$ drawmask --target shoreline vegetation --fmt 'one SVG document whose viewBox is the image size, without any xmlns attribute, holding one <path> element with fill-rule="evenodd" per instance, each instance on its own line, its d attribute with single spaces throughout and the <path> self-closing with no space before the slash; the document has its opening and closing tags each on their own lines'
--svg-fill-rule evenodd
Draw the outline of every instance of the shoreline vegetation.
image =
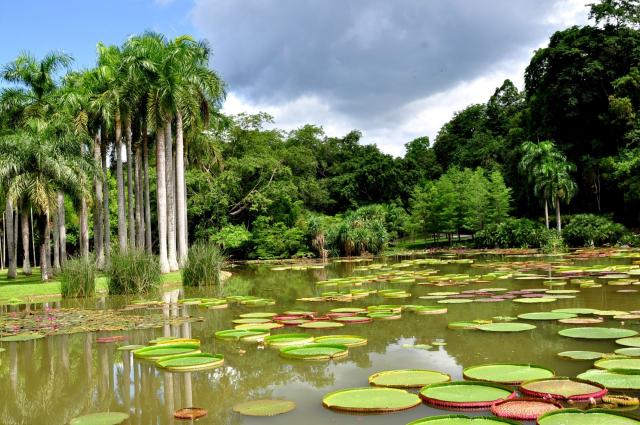
<svg viewBox="0 0 640 425">
<path fill-rule="evenodd" d="M 328 135 L 314 123 L 287 132 L 274 126 L 274 118 L 265 113 L 226 116 L 220 109 L 229 88 L 213 66 L 210 45 L 187 35 L 172 38 L 150 31 L 131 36 L 120 45 L 97 44 L 95 66 L 76 70 L 72 56 L 55 50 L 39 59 L 25 52 L 0 68 L 0 201 L 5 209 L 1 217 L 0 268 L 7 268 L 7 280 L 39 273 L 41 282 L 57 282 L 63 274 L 70 281 L 65 294 L 91 296 L 91 276 L 112 274 L 113 292 L 147 291 L 161 283 L 160 277 L 189 267 L 187 285 L 217 284 L 216 272 L 225 261 L 349 257 L 461 243 L 472 248 L 532 248 L 553 253 L 572 247 L 640 246 L 640 137 L 640 70 L 627 53 L 640 47 L 638 3 L 610 1 L 589 5 L 591 22 L 555 32 L 547 45 L 535 51 L 525 72 L 523 89 L 506 79 L 484 103 L 472 104 L 454 114 L 433 140 L 423 136 L 407 142 L 403 157 L 387 155 L 355 129 L 340 137 Z M 64 274 L 66 262 L 73 261 L 74 270 Z M 190 255 L 189 247 L 198 247 L 196 255 Z M 567 59 L 569 50 L 578 56 Z M 78 257 L 92 262 L 79 264 Z"/>
</svg>

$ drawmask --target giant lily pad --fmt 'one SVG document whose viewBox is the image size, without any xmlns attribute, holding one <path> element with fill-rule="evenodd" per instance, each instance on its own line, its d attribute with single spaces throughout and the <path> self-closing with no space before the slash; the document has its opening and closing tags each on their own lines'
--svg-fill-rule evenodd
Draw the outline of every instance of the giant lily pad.
<svg viewBox="0 0 640 425">
<path fill-rule="evenodd" d="M 441 416 L 433 416 L 416 420 L 406 425 L 502 425 L 506 424 L 515 425 L 519 425 L 519 423 L 508 419 L 482 416 L 476 417 L 470 417 L 463 415 L 445 415 Z"/>
<path fill-rule="evenodd" d="M 535 397 L 546 398 L 580 400 L 593 398 L 598 399 L 608 392 L 603 386 L 590 383 L 582 380 L 563 377 L 554 377 L 556 378 L 531 380 L 523 383 L 520 387 L 520 392 L 526 395 Z"/>
<path fill-rule="evenodd" d="M 163 357 L 188 354 L 199 353 L 200 351 L 200 344 L 185 343 L 183 344 L 169 344 L 155 345 L 142 348 L 133 351 L 134 357 L 152 360 L 157 360 Z"/>
<path fill-rule="evenodd" d="M 609 389 L 618 390 L 640 390 L 640 374 L 634 373 L 625 373 L 625 371 L 595 369 L 591 369 L 577 376 L 579 378 L 590 382 L 594 382 L 604 386 Z"/>
<path fill-rule="evenodd" d="M 390 370 L 376 373 L 369 377 L 369 383 L 375 386 L 397 388 L 420 388 L 430 384 L 448 382 L 452 378 L 448 375 L 440 372 L 428 370 Z"/>
<path fill-rule="evenodd" d="M 287 358 L 307 360 L 326 360 L 344 357 L 348 355 L 348 347 L 344 345 L 338 344 L 315 343 L 299 346 L 285 347 L 280 349 L 280 355 Z"/>
<path fill-rule="evenodd" d="M 517 332 L 531 330 L 536 328 L 536 326 L 530 324 L 514 322 L 501 322 L 497 323 L 492 323 L 479 325 L 476 329 L 483 331 L 492 332 Z"/>
<path fill-rule="evenodd" d="M 27 333 L 22 333 L 14 335 L 4 337 L 0 338 L 0 342 L 20 342 L 32 340 L 39 339 L 44 337 L 44 335 L 38 333 L 26 332 Z"/>
<path fill-rule="evenodd" d="M 409 409 L 417 406 L 421 403 L 420 398 L 416 395 L 401 389 L 389 388 L 354 388 L 331 392 L 323 397 L 323 405 L 328 408 L 342 411 L 372 413 L 380 413 L 397 411 Z"/>
<path fill-rule="evenodd" d="M 294 402 L 286 400 L 255 400 L 236 404 L 233 408 L 234 411 L 243 415 L 250 416 L 257 416 L 261 417 L 268 416 L 273 416 L 286 413 L 294 410 L 296 406 Z"/>
<path fill-rule="evenodd" d="M 533 312 L 531 313 L 526 313 L 518 315 L 518 318 L 528 320 L 554 320 L 574 318 L 578 315 L 570 313 L 546 312 Z"/>
<path fill-rule="evenodd" d="M 239 317 L 242 318 L 254 318 L 269 319 L 273 317 L 277 316 L 277 313 L 269 312 L 253 312 L 251 313 L 245 313 L 240 315 Z"/>
<path fill-rule="evenodd" d="M 562 309 L 556 309 L 552 310 L 552 312 L 557 313 L 565 313 L 583 315 L 588 315 L 593 314 L 598 311 L 597 309 L 587 308 L 566 308 Z"/>
<path fill-rule="evenodd" d="M 516 398 L 516 399 L 501 401 L 491 406 L 491 412 L 498 417 L 521 420 L 533 421 L 544 414 L 550 412 L 562 409 L 562 405 L 554 401 L 531 398 Z"/>
<path fill-rule="evenodd" d="M 432 405 L 448 407 L 473 408 L 481 408 L 490 406 L 497 402 L 515 397 L 515 392 L 506 387 L 490 383 L 458 381 L 460 382 L 451 382 L 431 384 L 423 388 L 419 393 L 421 398 L 427 403 Z"/>
<path fill-rule="evenodd" d="M 625 338 L 622 338 L 615 341 L 617 344 L 629 347 L 633 347 L 640 348 L 640 337 L 629 337 Z"/>
<path fill-rule="evenodd" d="M 73 419 L 68 423 L 71 425 L 118 425 L 122 423 L 129 418 L 128 414 L 120 412 L 100 412 L 81 416 Z"/>
<path fill-rule="evenodd" d="M 256 341 L 264 338 L 270 334 L 270 331 L 266 329 L 229 329 L 231 330 L 226 330 L 215 332 L 214 336 L 218 339 L 225 340 L 233 340 L 252 341 Z"/>
<path fill-rule="evenodd" d="M 600 352 L 588 351 L 582 351 L 576 350 L 578 351 L 567 351 L 559 353 L 558 354 L 559 357 L 572 360 L 593 360 L 600 359 L 604 354 Z"/>
<path fill-rule="evenodd" d="M 284 334 L 272 335 L 265 337 L 264 341 L 266 345 L 274 347 L 279 347 L 301 345 L 311 343 L 315 340 L 312 335 L 303 333 L 292 333 L 290 334 Z"/>
<path fill-rule="evenodd" d="M 627 348 L 622 348 L 615 350 L 615 354 L 616 354 L 629 357 L 640 357 L 640 348 L 638 347 L 625 347 Z"/>
<path fill-rule="evenodd" d="M 232 321 L 232 323 L 237 324 L 256 324 L 267 323 L 271 322 L 271 320 L 266 318 L 240 318 Z"/>
<path fill-rule="evenodd" d="M 602 409 L 593 409 L 585 411 L 574 409 L 563 409 L 558 411 L 547 413 L 538 419 L 538 425 L 636 425 L 640 424 L 640 420 L 620 412 Z"/>
<path fill-rule="evenodd" d="M 518 298 L 511 300 L 518 303 L 532 304 L 553 302 L 557 300 L 557 298 L 551 297 L 538 297 L 534 298 Z"/>
<path fill-rule="evenodd" d="M 221 366 L 224 362 L 224 357 L 218 354 L 214 355 L 207 353 L 196 353 L 194 354 L 190 354 L 166 357 L 164 357 L 157 361 L 157 365 L 171 372 L 189 372 L 215 368 Z"/>
<path fill-rule="evenodd" d="M 308 329 L 331 329 L 341 327 L 345 324 L 331 321 L 309 321 L 298 325 L 298 327 Z"/>
<path fill-rule="evenodd" d="M 344 345 L 350 348 L 355 347 L 362 346 L 367 344 L 367 339 L 363 337 L 354 335 L 327 335 L 315 338 L 315 342 L 319 343 L 330 344 L 339 344 Z"/>
<path fill-rule="evenodd" d="M 616 328 L 592 327 L 581 327 L 579 328 L 572 328 L 560 330 L 558 334 L 566 337 L 584 339 L 612 339 L 629 337 L 637 335 L 638 332 L 630 329 Z"/>
<path fill-rule="evenodd" d="M 549 378 L 554 376 L 554 372 L 550 369 L 539 366 L 527 364 L 514 364 L 499 363 L 495 364 L 488 364 L 472 366 L 464 369 L 463 372 L 464 377 L 468 379 L 506 384 L 519 384 L 525 381 L 536 379 Z"/>
<path fill-rule="evenodd" d="M 594 363 L 594 366 L 600 369 L 615 369 L 636 370 L 640 371 L 640 358 L 634 358 L 614 357 L 612 358 L 606 358 L 599 360 Z"/>
</svg>

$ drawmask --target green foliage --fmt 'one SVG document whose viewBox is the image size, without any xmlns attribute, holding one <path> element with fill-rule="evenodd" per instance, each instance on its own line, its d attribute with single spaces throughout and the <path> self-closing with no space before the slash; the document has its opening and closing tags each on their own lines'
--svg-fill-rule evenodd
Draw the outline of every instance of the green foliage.
<svg viewBox="0 0 640 425">
<path fill-rule="evenodd" d="M 476 247 L 481 248 L 539 248 L 545 245 L 549 239 L 551 232 L 546 229 L 542 226 L 528 219 L 523 219 L 509 218 L 500 223 L 489 225 L 484 229 L 477 232 L 474 237 Z"/>
<path fill-rule="evenodd" d="M 607 244 L 611 245 L 617 243 L 627 231 L 623 224 L 616 223 L 606 216 L 591 214 L 577 214 L 570 217 L 563 231 L 563 235 L 567 243 L 571 246 L 601 246 Z"/>
<path fill-rule="evenodd" d="M 62 267 L 61 273 L 59 274 L 59 278 L 61 286 L 61 292 L 63 297 L 90 297 L 94 295 L 95 290 L 96 267 L 94 258 L 81 256 L 82 257 L 72 258 L 67 260 Z"/>
<path fill-rule="evenodd" d="M 210 242 L 206 243 L 199 242 L 190 247 L 187 258 L 181 270 L 182 281 L 185 286 L 206 286 L 218 284 L 220 281 L 220 275 L 221 269 L 225 261 L 225 258 L 220 249 L 216 244 Z"/>
<path fill-rule="evenodd" d="M 254 248 L 249 257 L 262 259 L 279 258 L 286 258 L 294 256 L 304 256 L 308 250 L 305 243 L 306 235 L 304 230 L 297 227 L 288 227 L 282 222 L 272 223 L 269 217 L 265 216 L 260 216 L 254 222 L 253 236 L 252 241 Z"/>
<path fill-rule="evenodd" d="M 372 206 L 363 207 L 347 214 L 327 231 L 327 244 L 332 251 L 344 256 L 360 255 L 368 253 L 375 254 L 382 252 L 388 243 L 389 236 L 385 226 L 387 215 L 384 207 L 380 205 L 370 205 Z"/>
<path fill-rule="evenodd" d="M 143 251 L 134 249 L 131 249 L 125 252 L 113 252 L 111 256 L 111 261 L 106 271 L 109 291 L 110 294 L 138 294 L 143 295 L 157 290 L 161 282 L 160 266 L 157 258 Z"/>
<path fill-rule="evenodd" d="M 231 224 L 223 227 L 209 238 L 209 240 L 218 244 L 224 250 L 236 250 L 240 249 L 248 243 L 251 239 L 251 234 L 243 225 L 231 225 Z"/>
<path fill-rule="evenodd" d="M 554 254 L 558 253 L 567 252 L 567 244 L 566 244 L 562 234 L 554 230 L 545 229 L 540 247 L 542 252 Z"/>
</svg>

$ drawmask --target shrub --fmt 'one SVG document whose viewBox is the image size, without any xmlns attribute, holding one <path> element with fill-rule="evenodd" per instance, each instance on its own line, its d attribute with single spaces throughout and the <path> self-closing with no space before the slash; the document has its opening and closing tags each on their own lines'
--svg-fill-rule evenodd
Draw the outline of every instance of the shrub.
<svg viewBox="0 0 640 425">
<path fill-rule="evenodd" d="M 82 256 L 70 259 L 65 262 L 60 273 L 61 291 L 63 297 L 90 297 L 94 295 L 95 291 L 95 282 L 96 268 L 94 258 Z"/>
<path fill-rule="evenodd" d="M 218 284 L 220 281 L 220 272 L 225 260 L 224 256 L 216 244 L 212 243 L 204 243 L 200 242 L 193 245 L 189 250 L 187 258 L 181 272 L 184 286 L 206 286 Z"/>
<path fill-rule="evenodd" d="M 111 255 L 111 263 L 107 269 L 108 286 L 110 294 L 146 294 L 155 290 L 159 287 L 161 280 L 161 274 L 159 262 L 156 257 L 141 250 L 131 249 L 125 252 L 117 252 Z"/>
<path fill-rule="evenodd" d="M 356 255 L 361 255 L 367 253 L 377 254 L 383 251 L 387 245 L 389 237 L 385 224 L 385 213 L 383 207 L 376 205 L 362 207 L 355 211 L 349 213 L 340 221 L 331 227 L 327 233 L 327 245 L 331 251 L 347 256 Z"/>
<path fill-rule="evenodd" d="M 278 258 L 288 258 L 300 252 L 307 252 L 308 250 L 305 241 L 305 231 L 297 227 L 289 227 L 283 222 L 272 223 L 268 217 L 260 216 L 254 222 L 253 236 L 254 250 L 250 257 L 263 259 Z"/>
<path fill-rule="evenodd" d="M 599 246 L 617 243 L 623 236 L 627 232 L 625 227 L 622 224 L 616 223 L 608 217 L 602 215 L 588 214 L 577 214 L 570 217 L 566 220 L 566 224 L 563 230 L 563 236 L 566 242 L 571 246 Z"/>
<path fill-rule="evenodd" d="M 640 234 L 636 234 L 631 232 L 628 232 L 622 236 L 618 242 L 621 245 L 633 247 L 640 247 Z"/>
<path fill-rule="evenodd" d="M 567 246 L 562 235 L 553 229 L 544 229 L 543 232 L 544 237 L 541 240 L 541 250 L 545 253 L 558 253 L 567 251 Z"/>
<path fill-rule="evenodd" d="M 518 219 L 514 218 L 508 218 L 504 222 L 497 224 L 492 224 L 477 232 L 474 236 L 475 245 L 480 248 L 541 248 L 547 243 L 551 233 L 541 225 L 531 220 L 522 218 Z"/>
</svg>

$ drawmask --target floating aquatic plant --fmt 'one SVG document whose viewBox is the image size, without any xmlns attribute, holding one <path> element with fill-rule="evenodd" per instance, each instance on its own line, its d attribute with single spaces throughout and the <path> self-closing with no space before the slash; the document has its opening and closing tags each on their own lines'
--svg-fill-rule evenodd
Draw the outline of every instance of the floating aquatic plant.
<svg viewBox="0 0 640 425">
<path fill-rule="evenodd" d="M 506 384 L 519 384 L 525 381 L 536 379 L 549 378 L 554 376 L 554 372 L 550 369 L 535 365 L 527 364 L 519 364 L 498 363 L 494 364 L 486 364 L 473 366 L 463 369 L 463 376 L 468 379 Z"/>
<path fill-rule="evenodd" d="M 392 370 L 379 372 L 369 377 L 369 383 L 376 386 L 395 388 L 420 388 L 430 384 L 446 382 L 451 380 L 450 376 L 441 372 L 429 370 L 422 370 L 406 369 L 404 370 Z"/>
<path fill-rule="evenodd" d="M 323 397 L 323 405 L 328 408 L 337 410 L 353 412 L 374 413 L 383 413 L 410 409 L 421 404 L 420 398 L 416 395 L 402 389 L 388 388 L 354 388 L 331 392 Z"/>
<path fill-rule="evenodd" d="M 280 415 L 291 411 L 295 409 L 296 405 L 294 402 L 287 400 L 270 400 L 254 400 L 236 404 L 233 408 L 234 411 L 243 415 L 264 417 Z"/>
<path fill-rule="evenodd" d="M 477 382 L 458 381 L 454 382 L 438 383 L 429 385 L 423 388 L 418 395 L 428 404 L 439 406 L 458 408 L 486 408 L 497 402 L 515 397 L 515 392 L 509 388 L 499 385 L 489 383 Z"/>
</svg>

